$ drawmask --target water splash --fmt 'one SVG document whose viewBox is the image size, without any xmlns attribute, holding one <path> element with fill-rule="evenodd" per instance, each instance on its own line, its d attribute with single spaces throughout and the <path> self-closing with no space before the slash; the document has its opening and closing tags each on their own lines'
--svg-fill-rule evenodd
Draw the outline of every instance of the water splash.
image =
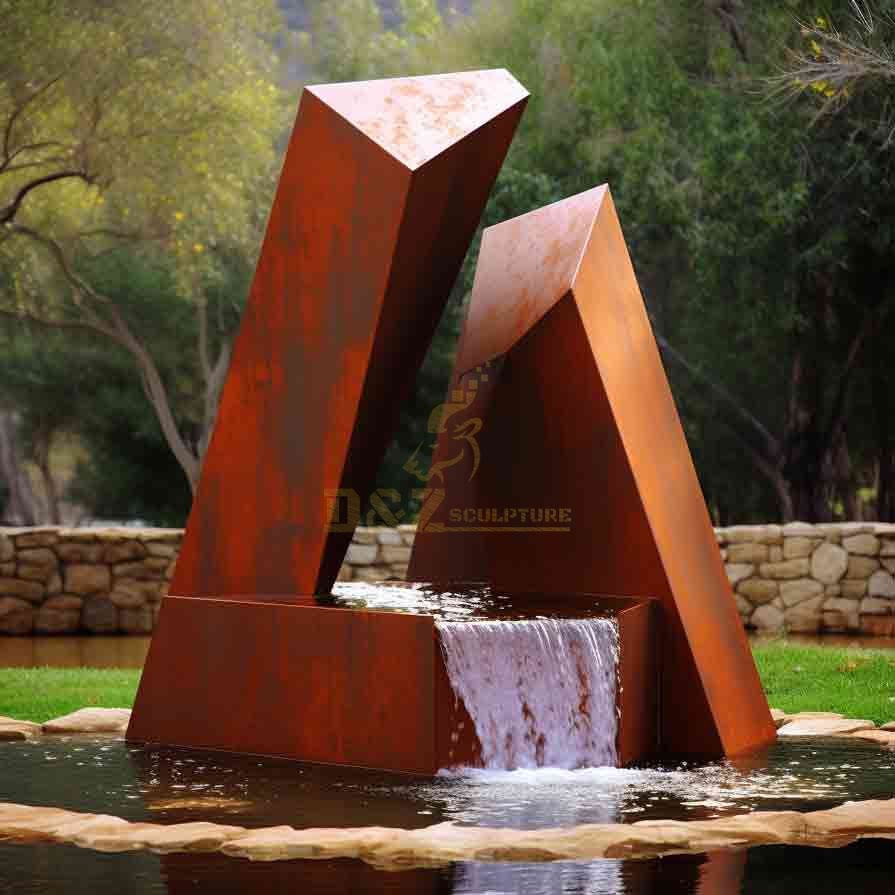
<svg viewBox="0 0 895 895">
<path fill-rule="evenodd" d="M 437 622 L 449 680 L 473 720 L 481 746 L 484 766 L 496 769 L 548 767 L 566 768 L 612 766 L 616 764 L 618 631 L 614 619 L 546 619 L 512 621 Z"/>
</svg>

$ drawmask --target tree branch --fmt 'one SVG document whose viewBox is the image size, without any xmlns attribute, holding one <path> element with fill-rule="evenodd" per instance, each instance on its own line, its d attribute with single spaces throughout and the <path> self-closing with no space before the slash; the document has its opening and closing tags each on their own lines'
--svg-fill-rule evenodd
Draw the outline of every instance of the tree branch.
<svg viewBox="0 0 895 895">
<path fill-rule="evenodd" d="M 5 161 L 11 160 L 10 149 L 12 134 L 16 122 L 30 103 L 49 89 L 63 77 L 63 74 L 59 74 L 49 80 L 32 92 L 14 109 L 9 118 L 4 129 L 3 142 L 3 157 Z"/>
<path fill-rule="evenodd" d="M 82 170 L 71 169 L 55 172 L 35 179 L 22 187 L 10 203 L 4 208 L 0 209 L 0 226 L 12 221 L 28 194 L 39 187 L 64 179 L 80 179 L 90 185 L 93 181 L 92 177 Z"/>
<path fill-rule="evenodd" d="M 778 456 L 780 451 L 780 444 L 778 440 L 756 417 L 740 404 L 726 388 L 720 384 L 715 382 L 705 373 L 693 364 L 671 345 L 654 326 L 655 338 L 661 349 L 671 358 L 685 369 L 698 381 L 704 384 L 719 398 L 732 409 L 739 418 L 750 428 L 757 432 L 765 443 L 769 456 Z"/>
<path fill-rule="evenodd" d="M 97 292 L 74 272 L 61 245 L 56 241 L 29 228 L 14 225 L 15 232 L 25 235 L 43 245 L 54 257 L 62 274 L 74 290 L 76 302 L 85 319 L 79 325 L 107 336 L 129 352 L 139 371 L 145 395 L 153 408 L 167 443 L 187 478 L 194 492 L 198 482 L 199 459 L 186 443 L 174 418 L 166 388 L 153 358 L 143 344 L 133 333 L 113 301 Z M 111 320 L 104 320 L 89 302 L 100 304 Z M 88 298 L 88 302 L 78 301 L 79 296 Z M 48 325 L 63 325 L 59 323 L 47 321 Z M 38 315 L 30 315 L 37 323 Z"/>
</svg>

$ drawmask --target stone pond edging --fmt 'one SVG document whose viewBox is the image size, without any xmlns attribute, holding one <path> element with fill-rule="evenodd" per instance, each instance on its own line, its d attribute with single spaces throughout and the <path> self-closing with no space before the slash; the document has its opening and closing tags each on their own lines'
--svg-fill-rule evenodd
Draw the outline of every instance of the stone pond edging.
<svg viewBox="0 0 895 895">
<path fill-rule="evenodd" d="M 607 858 L 649 858 L 662 855 L 745 848 L 752 845 L 789 844 L 841 847 L 863 837 L 895 838 L 895 799 L 847 803 L 825 811 L 754 812 L 696 821 L 653 820 L 616 824 L 589 824 L 576 827 L 530 830 L 464 827 L 448 822 L 413 830 L 377 827 L 334 829 L 279 826 L 256 829 L 198 821 L 170 824 L 131 822 L 116 816 L 75 812 L 53 807 L 0 803 L 0 839 L 22 843 L 52 841 L 105 852 L 148 850 L 157 853 L 212 851 L 256 861 L 292 860 L 302 858 L 359 858 L 383 869 L 404 869 L 461 860 L 496 861 L 541 861 Z M 0 740 L 30 740 L 44 736 L 79 733 L 124 736 L 130 710 L 88 707 L 42 724 L 0 716 Z M 878 728 L 870 721 L 846 719 L 833 713 L 807 712 L 790 715 L 772 708 L 779 737 L 831 737 L 869 741 L 890 750 L 895 748 L 895 723 Z"/>
<path fill-rule="evenodd" d="M 360 859 L 380 869 L 402 870 L 443 865 L 459 860 L 490 862 L 539 862 L 560 860 L 645 859 L 674 854 L 714 852 L 723 849 L 741 850 L 754 845 L 792 844 L 801 846 L 840 847 L 866 837 L 895 838 L 895 799 L 846 803 L 824 811 L 760 811 L 704 820 L 651 820 L 529 830 L 467 826 L 444 822 L 413 830 L 382 827 L 296 829 L 285 825 L 255 829 L 198 821 L 168 824 L 129 821 L 119 817 L 70 811 L 62 808 L 0 803 L 0 838 L 21 843 L 59 842 L 103 852 L 147 851 L 164 854 L 183 852 L 214 852 L 255 861 L 314 859 Z"/>
<path fill-rule="evenodd" d="M 808 524 L 796 522 L 785 525 L 750 525 L 716 529 L 716 538 L 744 625 L 762 631 L 854 633 L 895 636 L 895 524 L 871 523 Z M 180 529 L 42 527 L 38 528 L 0 528 L 0 634 L 68 634 L 81 632 L 103 634 L 149 634 L 153 630 L 183 536 Z M 405 577 L 416 526 L 404 525 L 396 527 L 365 527 L 356 529 L 338 580 L 371 581 Z"/>
</svg>

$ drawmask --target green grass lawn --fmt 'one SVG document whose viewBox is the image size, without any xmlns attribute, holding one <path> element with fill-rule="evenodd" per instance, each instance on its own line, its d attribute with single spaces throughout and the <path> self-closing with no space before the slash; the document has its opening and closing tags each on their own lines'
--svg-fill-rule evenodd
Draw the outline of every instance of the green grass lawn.
<svg viewBox="0 0 895 895">
<path fill-rule="evenodd" d="M 880 723 L 895 720 L 895 651 L 829 647 L 790 643 L 782 638 L 752 644 L 753 652 L 770 704 L 787 712 L 810 711 L 836 711 L 849 717 L 867 719 Z M 133 704 L 140 673 L 138 669 L 0 668 L 0 714 L 41 722 L 84 706 L 129 707 Z"/>
<path fill-rule="evenodd" d="M 753 644 L 753 653 L 770 705 L 792 713 L 802 711 L 833 711 L 852 718 L 872 720 L 878 724 L 895 720 L 895 650 L 878 650 L 862 648 L 842 648 L 789 643 L 781 638 Z"/>
<path fill-rule="evenodd" d="M 116 707 L 129 708 L 133 704 L 140 675 L 140 669 L 44 668 L 0 668 L 0 715 L 42 722 L 86 706 Z"/>
</svg>

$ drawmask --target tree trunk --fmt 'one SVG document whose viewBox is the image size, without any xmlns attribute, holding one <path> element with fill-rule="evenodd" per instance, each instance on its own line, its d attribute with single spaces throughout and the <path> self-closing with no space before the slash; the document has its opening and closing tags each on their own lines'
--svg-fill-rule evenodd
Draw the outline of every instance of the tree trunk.
<svg viewBox="0 0 895 895">
<path fill-rule="evenodd" d="M 54 433 L 50 431 L 41 431 L 35 440 L 34 451 L 34 462 L 40 472 L 45 495 L 46 517 L 51 525 L 61 525 L 61 516 L 58 491 L 50 466 L 50 452 Z"/>
<path fill-rule="evenodd" d="M 30 526 L 40 524 L 41 520 L 41 509 L 27 473 L 22 465 L 21 456 L 18 440 L 18 416 L 12 411 L 0 411 L 0 473 L 9 491 L 9 495 L 3 516 L 7 523 Z"/>
<path fill-rule="evenodd" d="M 889 394 L 890 378 L 887 374 L 886 349 L 879 337 L 874 345 L 871 392 L 874 411 L 874 421 L 877 455 L 877 483 L 876 518 L 880 521 L 890 522 L 895 521 L 895 440 L 890 415 L 890 399 Z"/>
</svg>

